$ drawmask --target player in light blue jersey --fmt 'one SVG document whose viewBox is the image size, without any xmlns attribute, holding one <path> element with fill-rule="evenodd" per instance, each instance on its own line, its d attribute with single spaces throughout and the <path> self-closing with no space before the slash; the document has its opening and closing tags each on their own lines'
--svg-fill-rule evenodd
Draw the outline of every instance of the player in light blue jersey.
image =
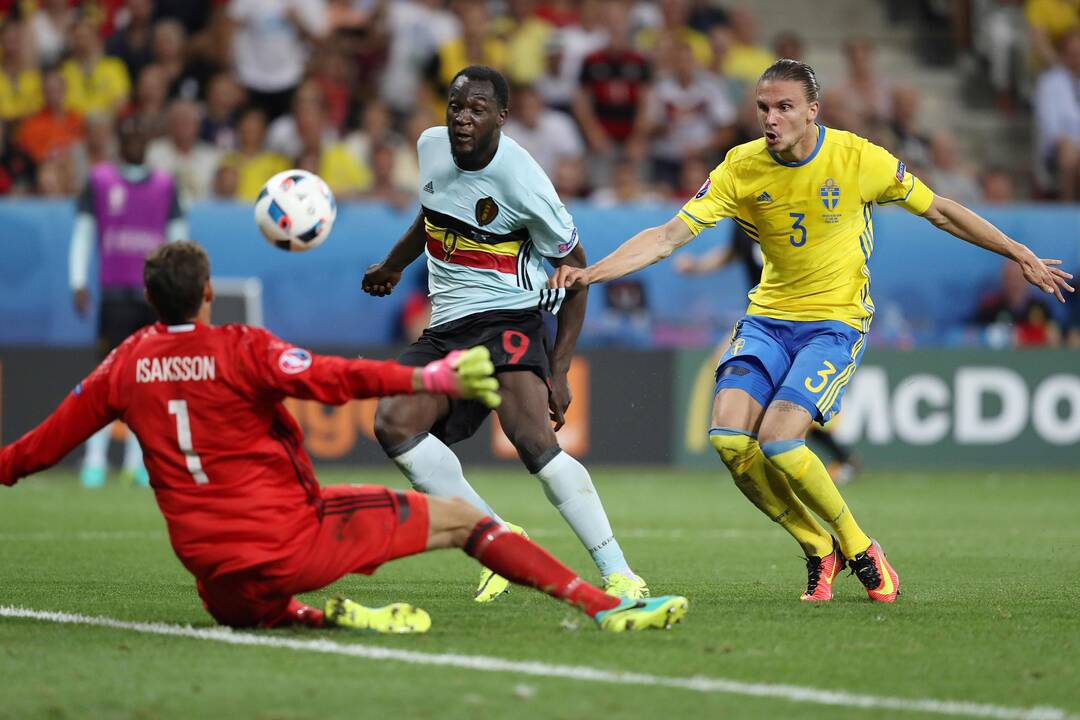
<svg viewBox="0 0 1080 720">
<path fill-rule="evenodd" d="M 492 68 L 474 65 L 459 72 L 450 86 L 445 126 L 425 130 L 418 142 L 421 209 L 415 221 L 382 261 L 366 270 L 362 290 L 374 296 L 388 295 L 399 281 L 403 270 L 426 251 L 433 319 L 420 338 L 397 359 L 405 365 L 422 365 L 453 350 L 482 345 L 490 350 L 503 400 L 497 411 L 501 426 L 528 470 L 540 480 L 546 496 L 567 521 L 595 561 L 609 593 L 634 600 L 648 595 L 648 587 L 628 566 L 586 468 L 560 448 L 555 432 L 561 427 L 571 399 L 567 375 L 586 307 L 586 292 L 547 289 L 545 263 L 583 267 L 586 261 L 573 221 L 541 168 L 521 146 L 500 132 L 508 113 L 507 81 Z M 465 479 L 458 458 L 447 446 L 475 434 L 490 411 L 478 402 L 413 396 L 379 401 L 374 429 L 380 444 L 417 490 L 433 495 L 462 497 L 493 517 L 498 517 Z M 475 600 L 487 602 L 507 591 L 507 580 L 485 570 Z M 553 349 L 549 348 L 542 311 L 557 313 L 558 328 Z"/>
</svg>

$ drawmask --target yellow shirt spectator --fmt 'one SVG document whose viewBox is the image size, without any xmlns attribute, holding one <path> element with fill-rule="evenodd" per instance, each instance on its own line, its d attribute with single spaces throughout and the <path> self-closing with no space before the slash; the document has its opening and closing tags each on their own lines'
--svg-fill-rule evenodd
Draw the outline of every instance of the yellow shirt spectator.
<svg viewBox="0 0 1080 720">
<path fill-rule="evenodd" d="M 1067 33 L 1080 26 L 1080 3 L 1075 0 L 1027 0 L 1025 10 L 1026 17 L 1032 27 L 1045 33 L 1051 41 L 1056 42 Z"/>
<path fill-rule="evenodd" d="M 334 194 L 341 199 L 354 196 L 369 189 L 372 183 L 372 174 L 370 168 L 350 152 L 347 146 L 341 143 L 332 143 L 324 146 L 321 152 L 318 173 L 329 186 Z"/>
<path fill-rule="evenodd" d="M 42 82 L 41 73 L 36 69 L 29 68 L 21 71 L 13 78 L 0 69 L 0 119 L 7 120 L 13 120 L 22 118 L 38 112 L 43 107 Z"/>
<path fill-rule="evenodd" d="M 545 47 L 552 33 L 552 27 L 548 22 L 536 17 L 530 17 L 518 23 L 508 18 L 497 23 L 498 34 L 505 39 L 508 60 L 505 68 L 511 82 L 518 84 L 533 84 L 544 74 L 546 57 Z"/>
<path fill-rule="evenodd" d="M 727 51 L 723 65 L 723 71 L 725 75 L 747 86 L 755 85 L 763 71 L 777 59 L 771 51 L 759 46 L 742 44 L 733 44 Z"/>
<path fill-rule="evenodd" d="M 268 152 L 262 152 L 250 157 L 246 157 L 233 151 L 221 159 L 221 165 L 230 165 L 236 168 L 238 176 L 236 198 L 251 202 L 255 201 L 264 184 L 272 175 L 290 168 L 291 164 L 287 158 L 276 153 Z"/>
<path fill-rule="evenodd" d="M 60 70 L 66 82 L 67 92 L 67 109 L 86 116 L 97 112 L 113 113 L 127 101 L 131 87 L 130 79 L 126 67 L 122 61 L 113 57 L 101 57 L 94 64 L 90 71 L 86 72 L 82 64 L 75 60 L 69 60 L 63 63 Z"/>
<path fill-rule="evenodd" d="M 506 44 L 495 38 L 486 39 L 483 43 L 482 52 L 483 57 L 479 59 L 468 58 L 465 40 L 458 38 L 443 45 L 439 50 L 439 80 L 444 87 L 448 87 L 458 71 L 472 64 L 482 64 L 501 70 L 506 69 L 509 53 Z M 440 99 L 441 107 L 445 106 L 445 101 Z"/>
<path fill-rule="evenodd" d="M 703 34 L 689 27 L 682 27 L 677 30 L 677 40 L 687 43 L 690 47 L 696 60 L 700 67 L 710 67 L 712 60 L 712 51 L 708 38 Z M 638 32 L 634 38 L 635 48 L 646 54 L 652 54 L 661 36 L 667 31 L 663 29 L 651 28 L 644 28 Z"/>
</svg>

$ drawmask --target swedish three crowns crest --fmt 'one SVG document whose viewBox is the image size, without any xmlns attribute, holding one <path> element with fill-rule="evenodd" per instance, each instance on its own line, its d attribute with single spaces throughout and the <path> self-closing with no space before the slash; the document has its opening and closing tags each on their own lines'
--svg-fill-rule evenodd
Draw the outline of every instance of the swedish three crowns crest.
<svg viewBox="0 0 1080 720">
<path fill-rule="evenodd" d="M 823 205 L 828 210 L 835 209 L 839 202 L 841 191 L 839 185 L 835 182 L 833 178 L 828 178 L 820 188 L 820 194 Z"/>
</svg>

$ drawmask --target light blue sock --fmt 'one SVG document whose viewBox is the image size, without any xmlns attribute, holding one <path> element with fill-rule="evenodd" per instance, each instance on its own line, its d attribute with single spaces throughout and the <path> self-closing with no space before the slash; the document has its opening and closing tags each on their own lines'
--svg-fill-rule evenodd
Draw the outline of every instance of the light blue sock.
<svg viewBox="0 0 1080 720">
<path fill-rule="evenodd" d="M 464 477 L 460 461 L 450 448 L 433 435 L 425 434 L 423 438 L 404 451 L 390 457 L 416 490 L 426 494 L 441 497 L 460 497 L 500 523 L 504 522 L 485 501 L 481 498 Z"/>
<path fill-rule="evenodd" d="M 133 473 L 140 471 L 143 467 L 143 454 L 137 438 L 133 432 L 129 428 L 127 437 L 125 443 L 125 449 L 123 463 L 123 468 Z"/>
<path fill-rule="evenodd" d="M 588 551 L 603 576 L 616 572 L 634 576 L 613 533 L 607 516 L 586 468 L 566 452 L 560 452 L 535 475 L 543 484 L 545 495 L 562 515 Z"/>
<path fill-rule="evenodd" d="M 111 424 L 99 430 L 86 441 L 86 449 L 82 467 L 85 469 L 104 469 L 107 465 L 107 454 L 111 430 Z"/>
</svg>

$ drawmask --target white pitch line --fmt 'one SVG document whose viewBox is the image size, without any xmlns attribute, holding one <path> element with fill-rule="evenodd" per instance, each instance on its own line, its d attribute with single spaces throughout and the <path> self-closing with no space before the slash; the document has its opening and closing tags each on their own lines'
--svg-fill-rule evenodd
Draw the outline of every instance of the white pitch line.
<svg viewBox="0 0 1080 720">
<path fill-rule="evenodd" d="M 45 611 L 0 605 L 0 617 L 30 619 L 57 623 L 95 626 L 155 635 L 174 636 L 234 645 L 277 648 L 423 665 L 452 667 L 487 672 L 497 672 L 589 682 L 671 688 L 708 693 L 729 694 L 835 706 L 926 713 L 950 716 L 1002 720 L 1080 720 L 1059 708 L 1042 706 L 1030 708 L 1013 707 L 971 702 L 864 695 L 799 686 L 748 682 L 699 676 L 676 677 L 608 670 L 593 667 L 551 664 L 539 661 L 519 661 L 489 656 L 423 652 L 336 642 L 324 639 L 302 640 L 245 632 L 236 632 L 226 628 L 198 628 L 170 624 L 133 622 L 104 617 Z"/>
</svg>

